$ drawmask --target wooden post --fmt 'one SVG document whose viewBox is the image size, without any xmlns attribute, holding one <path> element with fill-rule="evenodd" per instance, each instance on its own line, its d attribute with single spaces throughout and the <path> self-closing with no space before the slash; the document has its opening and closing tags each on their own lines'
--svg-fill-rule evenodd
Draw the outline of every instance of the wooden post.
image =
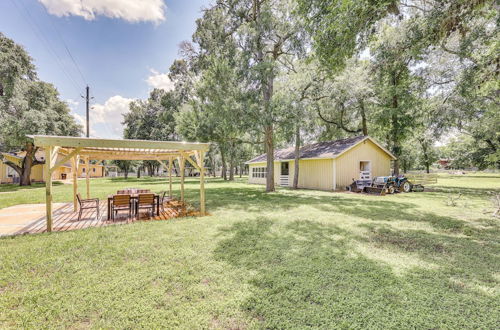
<svg viewBox="0 0 500 330">
<path fill-rule="evenodd" d="M 75 213 L 78 209 L 77 195 L 78 191 L 78 180 L 77 182 L 78 176 L 78 169 L 79 157 L 80 156 L 76 155 L 72 158 L 72 167 L 73 187 L 73 195 L 74 207 L 74 211 Z"/>
<path fill-rule="evenodd" d="M 173 158 L 171 157 L 169 157 L 169 165 L 168 169 L 169 173 L 169 197 L 172 198 L 172 176 Z"/>
<path fill-rule="evenodd" d="M 90 197 L 90 171 L 89 156 L 85 157 L 86 169 L 86 193 L 88 200 Z"/>
<path fill-rule="evenodd" d="M 200 151 L 199 153 L 199 157 L 197 157 L 199 168 L 200 166 L 200 211 L 201 215 L 205 215 L 206 214 L 205 203 L 205 189 L 204 185 L 205 181 L 204 157 L 205 153 L 204 151 Z"/>
<path fill-rule="evenodd" d="M 184 186 L 185 168 L 185 160 L 184 156 L 180 156 L 178 159 L 180 171 L 181 173 L 180 188 L 181 192 L 181 201 L 184 202 Z"/>
<path fill-rule="evenodd" d="M 49 146 L 45 148 L 45 167 L 44 171 L 46 190 L 46 224 L 47 232 L 52 232 L 52 220 L 53 222 L 52 215 L 52 177 L 50 169 L 51 169 L 53 146 Z"/>
</svg>

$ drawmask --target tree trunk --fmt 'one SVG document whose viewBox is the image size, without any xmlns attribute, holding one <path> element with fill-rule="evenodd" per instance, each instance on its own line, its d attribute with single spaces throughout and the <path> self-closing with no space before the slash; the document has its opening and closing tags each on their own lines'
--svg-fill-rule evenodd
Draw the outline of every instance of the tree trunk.
<svg viewBox="0 0 500 330">
<path fill-rule="evenodd" d="M 266 177 L 266 192 L 271 192 L 275 191 L 274 182 L 274 148 L 273 133 L 273 129 L 272 125 L 268 125 L 265 129 L 265 136 L 266 158 L 267 162 Z"/>
<path fill-rule="evenodd" d="M 429 159 L 427 144 L 426 146 L 425 141 L 421 141 L 422 153 L 423 151 L 424 159 L 424 164 L 426 169 L 426 173 L 430 173 L 430 157 Z"/>
<path fill-rule="evenodd" d="M 367 136 L 368 134 L 367 122 L 365 110 L 364 103 L 363 99 L 359 101 L 360 106 L 362 122 L 362 130 L 363 136 Z"/>
<path fill-rule="evenodd" d="M 300 127 L 297 123 L 296 127 L 295 136 L 295 147 L 294 156 L 295 154 L 294 170 L 293 189 L 297 189 L 298 188 L 299 170 L 300 150 Z"/>
<path fill-rule="evenodd" d="M 229 163 L 229 181 L 234 181 L 234 173 L 235 169 L 234 160 L 234 149 L 232 144 L 231 146 L 230 156 Z"/>
<path fill-rule="evenodd" d="M 124 172 L 124 178 L 127 179 L 128 179 L 128 169 L 125 169 Z"/>
<path fill-rule="evenodd" d="M 399 175 L 400 169 L 400 161 L 399 159 L 401 155 L 401 148 L 399 138 L 399 124 L 397 114 L 399 104 L 398 103 L 398 97 L 395 93 L 392 98 L 392 109 L 393 107 L 391 119 L 392 129 L 392 139 L 393 147 L 392 151 L 397 159 L 394 162 L 394 174 L 395 176 Z M 397 80 L 396 73 L 393 73 L 392 83 L 394 87 L 394 90 L 397 90 Z"/>
<path fill-rule="evenodd" d="M 42 161 L 38 161 L 35 157 L 36 152 L 38 149 L 31 143 L 26 143 L 25 150 L 26 148 L 26 154 L 22 162 L 21 166 L 18 165 L 9 161 L 4 160 L 4 163 L 16 171 L 20 178 L 20 186 L 24 186 L 31 185 L 31 181 L 30 177 L 31 173 L 31 170 L 34 165 L 43 164 L 46 162 Z"/>
<path fill-rule="evenodd" d="M 227 169 L 226 165 L 225 154 L 222 148 L 220 149 L 221 155 L 222 169 L 221 174 L 221 178 L 224 178 L 222 179 L 227 180 Z"/>
<path fill-rule="evenodd" d="M 243 166 L 244 165 L 240 164 L 239 169 L 239 177 L 242 178 Z"/>
<path fill-rule="evenodd" d="M 140 165 L 137 169 L 137 178 L 141 178 L 141 168 Z"/>
<path fill-rule="evenodd" d="M 212 152 L 208 152 L 210 153 L 207 153 L 208 162 L 210 166 L 208 173 L 209 177 L 211 175 L 214 177 L 216 177 L 215 164 L 214 155 L 212 155 Z"/>
<path fill-rule="evenodd" d="M 271 192 L 275 191 L 274 180 L 274 131 L 272 121 L 271 108 L 271 101 L 273 93 L 273 89 L 274 77 L 271 72 L 267 82 L 267 86 L 265 86 L 263 95 L 264 101 L 264 106 L 265 114 L 268 118 L 268 123 L 265 128 L 265 138 L 266 156 L 267 164 L 266 187 L 266 192 Z"/>
</svg>

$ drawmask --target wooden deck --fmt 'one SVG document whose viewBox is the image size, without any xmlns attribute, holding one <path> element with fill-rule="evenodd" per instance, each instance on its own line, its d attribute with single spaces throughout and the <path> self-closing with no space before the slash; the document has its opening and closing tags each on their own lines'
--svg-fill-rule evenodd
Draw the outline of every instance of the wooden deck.
<svg viewBox="0 0 500 330">
<path fill-rule="evenodd" d="M 121 212 L 116 216 L 114 220 L 107 220 L 107 201 L 100 201 L 100 208 L 99 217 L 97 217 L 96 210 L 84 210 L 80 221 L 78 218 L 78 212 L 74 212 L 72 203 L 67 203 L 55 208 L 53 214 L 53 232 L 67 231 L 93 227 L 100 227 L 112 225 L 126 224 L 138 221 L 143 221 L 166 220 L 186 216 L 186 207 L 182 202 L 176 201 L 172 201 L 165 205 L 164 213 L 160 209 L 160 215 L 156 217 L 156 213 L 150 218 L 146 211 L 141 211 L 139 217 L 129 218 L 127 212 Z M 46 217 L 43 216 L 27 225 L 11 235 L 31 234 L 46 232 Z"/>
</svg>

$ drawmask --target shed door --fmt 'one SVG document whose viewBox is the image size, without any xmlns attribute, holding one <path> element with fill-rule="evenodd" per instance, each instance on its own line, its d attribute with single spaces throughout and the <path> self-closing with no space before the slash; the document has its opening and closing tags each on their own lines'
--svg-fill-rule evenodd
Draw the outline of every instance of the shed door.
<svg viewBox="0 0 500 330">
<path fill-rule="evenodd" d="M 289 162 L 283 162 L 281 163 L 280 180 L 280 185 L 283 186 L 289 186 L 290 181 L 289 178 Z"/>
</svg>

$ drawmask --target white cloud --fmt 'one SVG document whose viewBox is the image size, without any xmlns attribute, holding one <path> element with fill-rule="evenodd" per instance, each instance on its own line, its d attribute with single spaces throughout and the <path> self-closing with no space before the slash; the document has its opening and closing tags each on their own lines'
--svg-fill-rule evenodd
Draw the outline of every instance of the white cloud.
<svg viewBox="0 0 500 330">
<path fill-rule="evenodd" d="M 169 91 L 174 89 L 174 84 L 170 79 L 168 76 L 168 73 L 160 73 L 155 70 L 151 70 L 151 74 L 146 80 L 149 86 L 153 88 L 164 89 L 165 91 Z"/>
<path fill-rule="evenodd" d="M 122 19 L 131 22 L 149 21 L 157 24 L 165 20 L 165 13 L 166 7 L 163 0 L 37 0 L 44 5 L 49 13 L 60 17 L 73 15 L 82 17 L 87 20 L 94 20 L 98 14 L 112 18 Z"/>
<path fill-rule="evenodd" d="M 72 99 L 67 99 L 66 102 L 67 103 L 69 108 L 74 111 L 75 111 L 79 104 L 79 102 Z"/>
<path fill-rule="evenodd" d="M 82 126 L 83 128 L 83 133 L 85 136 L 86 128 L 86 118 L 75 112 L 71 112 L 71 115 L 75 118 L 76 122 Z M 91 137 L 97 137 L 98 135 L 97 131 L 94 129 L 92 125 L 90 127 L 90 133 Z"/>
<path fill-rule="evenodd" d="M 91 128 L 97 124 L 102 124 L 103 126 L 102 134 L 94 134 L 96 135 L 100 135 L 104 137 L 108 137 L 121 138 L 123 135 L 123 128 L 122 123 L 123 119 L 123 115 L 129 111 L 129 104 L 135 99 L 125 98 L 119 95 L 116 95 L 106 100 L 104 104 L 96 104 L 92 106 L 91 113 Z M 101 129 L 100 131 L 97 133 L 101 133 Z"/>
</svg>

